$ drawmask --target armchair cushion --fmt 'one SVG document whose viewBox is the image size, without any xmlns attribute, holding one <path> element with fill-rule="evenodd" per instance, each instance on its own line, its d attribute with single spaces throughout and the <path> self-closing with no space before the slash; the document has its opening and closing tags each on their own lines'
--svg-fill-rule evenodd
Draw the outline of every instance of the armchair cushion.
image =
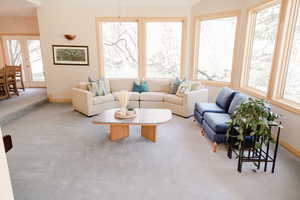
<svg viewBox="0 0 300 200">
<path fill-rule="evenodd" d="M 216 104 L 227 112 L 229 108 L 231 102 L 236 92 L 233 90 L 227 87 L 223 87 L 225 88 L 222 88 L 218 95 L 216 100 Z"/>
<path fill-rule="evenodd" d="M 178 105 L 182 105 L 183 103 L 183 98 L 176 96 L 178 95 L 172 94 L 167 94 L 165 95 L 164 96 L 164 101 L 170 103 Z"/>
<path fill-rule="evenodd" d="M 228 128 L 227 123 L 230 119 L 231 119 L 229 114 L 223 113 L 210 113 L 208 112 L 204 114 L 204 119 L 205 121 L 209 126 L 212 130 L 218 134 L 226 134 L 227 128 Z"/>
<path fill-rule="evenodd" d="M 226 136 L 225 132 L 224 134 L 215 133 L 217 132 L 213 131 L 207 123 L 206 121 L 203 121 L 203 127 L 205 131 L 206 136 L 212 141 L 215 142 L 219 143 L 223 143 L 226 142 L 227 139 Z"/>
<path fill-rule="evenodd" d="M 235 95 L 231 103 L 229 108 L 228 113 L 231 114 L 244 102 L 248 100 L 249 97 L 243 94 L 239 93 Z"/>
<path fill-rule="evenodd" d="M 109 95 L 102 96 L 98 96 L 93 98 L 93 103 L 94 105 L 98 104 L 102 104 L 107 102 L 111 102 L 114 101 L 114 98 L 112 94 L 107 94 Z"/>
<path fill-rule="evenodd" d="M 195 109 L 202 115 L 204 115 L 205 112 L 223 113 L 224 113 L 226 112 L 215 103 L 198 103 L 198 101 L 195 105 Z"/>
</svg>

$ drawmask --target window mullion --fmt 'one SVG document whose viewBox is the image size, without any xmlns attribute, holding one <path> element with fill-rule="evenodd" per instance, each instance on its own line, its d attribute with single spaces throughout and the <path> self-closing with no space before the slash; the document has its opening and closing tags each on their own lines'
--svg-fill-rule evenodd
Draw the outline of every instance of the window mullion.
<svg viewBox="0 0 300 200">
<path fill-rule="evenodd" d="M 276 40 L 274 53 L 272 63 L 270 78 L 267 93 L 267 99 L 269 100 L 273 98 L 274 92 L 275 89 L 278 81 L 276 78 L 276 76 L 278 69 L 279 66 L 278 65 L 281 55 L 281 43 L 284 33 L 283 33 L 285 17 L 286 14 L 287 4 L 286 2 L 282 2 L 281 7 L 279 21 L 277 31 L 277 35 Z"/>
<path fill-rule="evenodd" d="M 244 74 L 242 83 L 243 83 L 242 87 L 248 87 L 249 76 L 251 63 L 252 51 L 253 46 L 254 38 L 255 33 L 256 25 L 257 12 L 251 12 L 249 15 L 250 19 L 249 30 L 249 35 L 248 44 L 246 52 L 246 63 L 244 69 Z"/>
<path fill-rule="evenodd" d="M 139 31 L 138 35 L 138 39 L 139 45 L 138 44 L 139 50 L 138 49 L 139 54 L 139 77 L 140 79 L 144 79 L 145 77 L 145 29 L 144 20 L 141 18 L 139 18 L 138 21 L 138 31 Z"/>
</svg>

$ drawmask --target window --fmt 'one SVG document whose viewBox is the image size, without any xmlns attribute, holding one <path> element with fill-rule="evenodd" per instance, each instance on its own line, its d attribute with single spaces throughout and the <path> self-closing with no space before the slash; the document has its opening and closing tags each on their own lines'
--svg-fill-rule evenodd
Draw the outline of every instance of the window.
<svg viewBox="0 0 300 200">
<path fill-rule="evenodd" d="M 214 81 L 221 82 L 231 82 L 231 75 L 233 63 L 235 42 L 237 26 L 238 18 L 238 13 L 230 14 L 226 16 L 204 19 L 200 18 L 197 24 L 197 39 L 195 40 L 197 49 L 195 55 L 196 53 L 196 78 L 200 80 Z"/>
<path fill-rule="evenodd" d="M 183 74 L 183 58 L 185 42 L 185 18 L 97 18 L 97 23 L 98 37 L 99 41 L 98 45 L 99 49 L 100 75 L 110 78 L 170 78 L 181 77 Z"/>
<path fill-rule="evenodd" d="M 280 9 L 281 5 L 278 3 L 274 4 L 272 1 L 271 4 L 266 4 L 261 7 L 255 9 L 250 12 L 250 24 L 248 36 L 249 42 L 247 45 L 248 50 L 246 58 L 247 62 L 245 67 L 246 73 L 243 81 L 245 82 L 242 87 L 250 88 L 251 90 L 261 94 L 265 96 L 268 91 L 270 77 L 272 68 L 273 60 L 273 54 L 274 56 L 278 28 L 280 16 Z"/>
<path fill-rule="evenodd" d="M 146 77 L 153 78 L 164 78 L 179 77 L 180 75 L 181 58 L 182 42 L 182 22 L 146 22 Z"/>
<path fill-rule="evenodd" d="M 18 65 L 22 65 L 22 58 L 21 49 L 21 45 L 19 40 L 6 40 L 7 42 L 8 55 L 9 59 L 9 64 L 17 66 Z"/>
<path fill-rule="evenodd" d="M 102 34 L 104 65 L 104 72 L 105 77 L 112 78 L 123 77 L 134 78 L 138 77 L 138 22 L 102 22 Z"/>
<path fill-rule="evenodd" d="M 292 17 L 288 18 L 291 20 L 287 23 L 291 27 L 286 30 L 287 32 L 285 41 L 291 41 L 285 44 L 287 46 L 283 49 L 286 49 L 285 55 L 286 61 L 281 67 L 281 71 L 279 71 L 282 79 L 278 81 L 279 86 L 278 88 L 282 91 L 276 92 L 279 93 L 279 99 L 288 100 L 288 104 L 293 106 L 293 102 L 299 109 L 300 105 L 300 79 L 299 75 L 300 71 L 300 17 L 300 7 L 299 9 L 300 1 L 288 1 L 293 5 L 289 7 L 294 8 L 285 13 L 289 14 L 290 12 L 290 16 L 295 16 L 294 18 Z"/>
<path fill-rule="evenodd" d="M 40 40 L 27 40 L 28 51 L 29 61 L 31 66 L 32 80 L 35 81 L 45 81 L 44 72 L 43 62 L 42 57 L 40 45 Z"/>
</svg>

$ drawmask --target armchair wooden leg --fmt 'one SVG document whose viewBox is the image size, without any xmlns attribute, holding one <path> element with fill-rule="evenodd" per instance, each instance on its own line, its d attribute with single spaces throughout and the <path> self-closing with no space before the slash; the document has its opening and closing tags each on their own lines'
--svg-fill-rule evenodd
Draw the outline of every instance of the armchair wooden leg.
<svg viewBox="0 0 300 200">
<path fill-rule="evenodd" d="M 212 150 L 214 153 L 218 151 L 217 150 L 218 145 L 215 141 L 212 145 Z"/>
<path fill-rule="evenodd" d="M 205 136 L 205 132 L 203 128 L 201 126 L 200 130 L 200 134 L 201 136 Z"/>
</svg>

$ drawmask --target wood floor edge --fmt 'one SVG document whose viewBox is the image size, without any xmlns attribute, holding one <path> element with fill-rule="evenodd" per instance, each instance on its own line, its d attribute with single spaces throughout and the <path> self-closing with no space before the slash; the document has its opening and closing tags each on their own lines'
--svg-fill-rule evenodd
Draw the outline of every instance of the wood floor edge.
<svg viewBox="0 0 300 200">
<path fill-rule="evenodd" d="M 71 103 L 72 101 L 72 99 L 70 98 L 56 98 L 48 97 L 49 102 L 54 103 Z"/>
<path fill-rule="evenodd" d="M 279 142 L 281 146 L 282 146 L 288 151 L 294 155 L 298 158 L 300 159 L 300 150 L 299 150 L 291 145 L 284 141 L 280 140 Z"/>
</svg>

